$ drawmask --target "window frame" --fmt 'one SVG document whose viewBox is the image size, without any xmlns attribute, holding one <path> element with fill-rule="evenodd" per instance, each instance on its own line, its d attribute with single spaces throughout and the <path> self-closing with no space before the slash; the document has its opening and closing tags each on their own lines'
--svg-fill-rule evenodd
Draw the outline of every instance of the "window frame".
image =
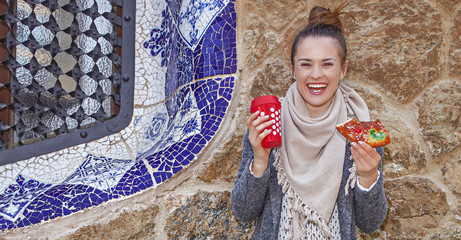
<svg viewBox="0 0 461 240">
<path fill-rule="evenodd" d="M 135 33 L 136 1 L 132 0 L 115 0 L 114 3 L 122 8 L 121 24 L 122 30 L 121 45 L 120 100 L 119 113 L 110 119 L 102 123 L 97 123 L 90 127 L 82 129 L 76 129 L 75 131 L 62 134 L 48 139 L 44 139 L 36 142 L 0 151 L 0 166 L 9 164 L 45 154 L 54 152 L 91 141 L 114 134 L 122 130 L 128 126 L 132 120 L 134 105 L 135 55 Z"/>
</svg>

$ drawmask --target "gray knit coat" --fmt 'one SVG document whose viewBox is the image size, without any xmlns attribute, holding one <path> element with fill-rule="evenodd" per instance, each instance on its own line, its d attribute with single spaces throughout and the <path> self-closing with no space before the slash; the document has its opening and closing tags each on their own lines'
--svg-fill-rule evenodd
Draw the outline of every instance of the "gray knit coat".
<svg viewBox="0 0 461 240">
<path fill-rule="evenodd" d="M 268 167 L 263 176 L 257 178 L 250 172 L 249 167 L 254 155 L 248 136 L 248 130 L 243 141 L 243 146 L 242 159 L 241 163 L 231 196 L 231 201 L 233 210 L 238 220 L 243 221 L 251 221 L 257 218 L 255 229 L 253 235 L 253 239 L 260 239 L 264 240 L 277 239 L 281 211 L 282 199 L 283 195 L 281 186 L 277 182 L 277 171 L 273 165 L 275 160 L 273 150 L 270 155 Z M 384 188 L 384 182 L 382 170 L 382 159 L 379 166 L 380 175 L 375 185 L 368 191 L 361 190 L 358 186 L 349 190 L 349 194 L 345 196 L 345 189 L 347 180 L 350 174 L 349 169 L 353 162 L 350 158 L 351 152 L 351 146 L 347 143 L 340 188 L 336 203 L 338 208 L 341 238 L 343 240 L 352 239 L 356 239 L 356 226 L 367 234 L 377 230 L 386 217 L 387 211 L 387 203 Z M 383 157 L 383 148 L 376 149 Z"/>
</svg>

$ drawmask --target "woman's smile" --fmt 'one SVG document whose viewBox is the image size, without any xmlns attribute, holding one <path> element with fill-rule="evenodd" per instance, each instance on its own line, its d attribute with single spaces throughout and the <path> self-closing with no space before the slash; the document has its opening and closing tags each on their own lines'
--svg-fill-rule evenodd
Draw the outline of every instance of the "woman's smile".
<svg viewBox="0 0 461 240">
<path fill-rule="evenodd" d="M 324 93 L 328 85 L 329 84 L 323 83 L 308 83 L 307 86 L 309 90 L 312 95 L 320 95 Z"/>
</svg>

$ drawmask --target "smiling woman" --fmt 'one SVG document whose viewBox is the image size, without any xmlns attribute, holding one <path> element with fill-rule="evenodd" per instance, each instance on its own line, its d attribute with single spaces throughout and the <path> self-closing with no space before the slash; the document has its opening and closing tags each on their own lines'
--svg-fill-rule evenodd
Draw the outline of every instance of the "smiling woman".
<svg viewBox="0 0 461 240">
<path fill-rule="evenodd" d="M 341 83 L 340 79 L 346 74 L 348 65 L 346 46 L 339 17 L 347 2 L 332 10 L 321 7 L 315 7 L 311 10 L 307 27 L 298 33 L 292 46 L 291 59 L 292 74 L 296 81 L 289 89 L 282 103 L 282 146 L 273 149 L 262 147 L 262 141 L 272 130 L 263 130 L 272 123 L 267 119 L 252 113 L 247 122 L 248 131 L 243 140 L 242 161 L 232 193 L 232 204 L 234 212 L 239 219 L 247 221 L 258 219 L 253 239 L 356 239 L 356 226 L 363 231 L 372 232 L 380 226 L 386 216 L 387 208 L 381 164 L 383 152 L 382 148 L 376 149 L 364 142 L 351 144 L 335 130 L 337 125 L 352 116 L 364 121 L 369 121 L 369 112 L 365 102 L 354 90 Z"/>
</svg>

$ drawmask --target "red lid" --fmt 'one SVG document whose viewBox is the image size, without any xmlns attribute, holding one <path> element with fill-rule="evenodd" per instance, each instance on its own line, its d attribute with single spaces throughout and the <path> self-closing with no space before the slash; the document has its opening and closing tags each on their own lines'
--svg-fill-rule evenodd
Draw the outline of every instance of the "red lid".
<svg viewBox="0 0 461 240">
<path fill-rule="evenodd" d="M 277 97 L 273 95 L 266 95 L 255 98 L 252 102 L 250 108 L 251 113 L 255 112 L 257 107 L 263 104 L 275 104 L 280 106 L 281 104 Z"/>
</svg>

